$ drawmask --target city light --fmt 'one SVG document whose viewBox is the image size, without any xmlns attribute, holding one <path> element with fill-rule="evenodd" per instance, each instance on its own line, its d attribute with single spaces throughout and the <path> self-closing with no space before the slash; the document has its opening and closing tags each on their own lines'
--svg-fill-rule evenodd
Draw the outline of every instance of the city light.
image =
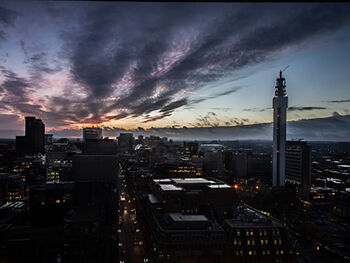
<svg viewBox="0 0 350 263">
<path fill-rule="evenodd" d="M 248 5 L 233 2 L 217 3 L 148 3 L 144 5 L 108 3 L 85 5 L 79 2 L 47 4 L 29 0 L 24 3 L 8 0 L 3 0 L 0 10 L 0 197 L 0 256 L 7 262 L 89 262 L 94 261 L 127 263 L 138 262 L 333 262 L 350 261 L 349 241 L 350 159 L 350 74 L 346 73 L 350 63 L 350 3 L 252 3 Z"/>
</svg>

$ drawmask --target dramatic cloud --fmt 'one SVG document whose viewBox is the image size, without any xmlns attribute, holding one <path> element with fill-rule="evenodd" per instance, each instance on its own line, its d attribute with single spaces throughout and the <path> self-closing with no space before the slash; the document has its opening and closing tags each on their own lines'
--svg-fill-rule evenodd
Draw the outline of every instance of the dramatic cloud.
<svg viewBox="0 0 350 263">
<path fill-rule="evenodd" d="M 288 111 L 305 111 L 320 110 L 324 110 L 328 108 L 322 107 L 316 107 L 318 106 L 310 107 L 312 106 L 300 107 L 292 106 L 287 108 Z M 243 111 L 252 112 L 263 112 L 268 110 L 272 110 L 272 108 L 250 108 L 246 109 L 243 109 Z"/>
<path fill-rule="evenodd" d="M 65 15 L 63 3 L 56 3 L 41 10 L 46 16 L 54 19 L 57 39 L 48 34 L 48 44 L 31 49 L 25 40 L 19 41 L 28 75 L 24 76 L 2 67 L 4 78 L 1 88 L 5 95 L 0 98 L 0 107 L 10 109 L 11 113 L 23 114 L 32 114 L 42 118 L 50 126 L 64 127 L 75 124 L 98 124 L 118 120 L 139 118 L 143 124 L 153 122 L 169 117 L 179 108 L 190 108 L 194 105 L 208 100 L 230 95 L 239 91 L 241 87 L 235 85 L 220 91 L 214 88 L 203 96 L 197 94 L 198 90 L 211 86 L 215 87 L 216 82 L 232 76 L 240 70 L 269 60 L 307 40 L 321 35 L 333 33 L 349 21 L 349 4 L 289 4 L 185 3 L 94 3 L 78 6 L 75 13 L 67 11 L 71 17 Z M 16 11 L 0 8 L 0 26 L 15 26 Z M 222 123 L 219 117 L 208 112 L 208 116 L 198 117 L 198 125 L 216 127 Z M 39 91 L 33 95 L 32 91 L 47 88 L 51 85 L 59 85 L 60 94 L 55 90 L 38 98 Z M 233 118 L 225 121 L 226 125 L 243 125 L 247 123 L 247 119 Z M 303 111 L 326 108 L 320 107 L 292 107 L 288 110 Z M 54 40 L 59 41 L 59 51 L 46 50 Z M 65 83 L 57 84 L 58 74 L 65 74 Z M 264 111 L 268 109 L 255 108 L 244 111 Z M 19 13 L 29 16 L 18 5 Z"/>
<path fill-rule="evenodd" d="M 228 107 L 218 107 L 214 108 L 210 108 L 213 110 L 221 111 L 228 112 L 232 110 L 232 108 Z"/>
<path fill-rule="evenodd" d="M 324 110 L 328 108 L 322 107 L 299 107 L 291 106 L 293 107 L 288 107 L 288 111 L 305 111 L 320 110 Z"/>
<path fill-rule="evenodd" d="M 250 108 L 246 109 L 243 109 L 243 111 L 252 112 L 263 112 L 267 110 L 272 110 L 272 108 Z"/>
<path fill-rule="evenodd" d="M 7 32 L 6 34 L 6 29 L 9 27 L 13 27 L 14 25 L 15 20 L 18 15 L 17 13 L 9 9 L 2 7 L 0 7 L 0 40 L 6 40 Z"/>
<path fill-rule="evenodd" d="M 333 103 L 341 103 L 350 102 L 350 99 L 345 99 L 341 100 L 330 100 L 324 102 Z"/>
</svg>

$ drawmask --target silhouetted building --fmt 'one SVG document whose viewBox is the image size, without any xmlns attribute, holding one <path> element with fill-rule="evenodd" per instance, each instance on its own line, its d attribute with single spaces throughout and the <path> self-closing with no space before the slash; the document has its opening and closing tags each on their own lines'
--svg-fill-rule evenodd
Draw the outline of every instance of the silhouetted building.
<svg viewBox="0 0 350 263">
<path fill-rule="evenodd" d="M 280 71 L 280 77 L 276 80 L 275 95 L 273 99 L 273 107 L 274 111 L 273 116 L 274 121 L 273 124 L 273 178 L 273 186 L 285 186 L 285 153 L 286 131 L 286 110 L 288 106 L 288 97 L 286 96 L 285 83 L 285 78 L 282 77 L 282 71 Z"/>
<path fill-rule="evenodd" d="M 24 155 L 28 154 L 29 155 L 41 153 L 44 153 L 45 137 L 45 126 L 42 120 L 30 116 L 25 118 L 25 136 L 16 136 L 16 150 L 18 155 Z"/>
<path fill-rule="evenodd" d="M 117 182 L 119 174 L 119 166 L 117 156 L 115 153 L 115 144 L 112 140 L 100 141 L 88 141 L 84 142 L 83 154 L 74 156 L 72 162 L 72 174 L 75 186 L 73 202 L 74 206 L 65 217 L 64 222 L 64 242 L 68 245 L 64 249 L 64 262 L 113 262 L 118 260 L 118 252 L 117 248 L 118 240 L 114 225 L 117 220 L 118 206 L 118 199 Z"/>
<path fill-rule="evenodd" d="M 197 155 L 198 153 L 198 143 L 196 142 L 184 142 L 184 150 L 183 152 L 184 156 L 191 157 L 189 156 Z"/>
<path fill-rule="evenodd" d="M 286 146 L 286 160 L 285 164 L 286 182 L 293 185 L 304 188 L 309 188 L 311 185 L 311 146 L 307 145 L 306 141 L 287 141 Z"/>
<path fill-rule="evenodd" d="M 86 154 L 93 154 L 100 155 L 98 154 L 107 155 L 113 155 L 117 153 L 117 145 L 115 141 L 107 139 L 109 140 L 104 139 L 104 140 L 95 141 L 93 140 L 89 140 L 85 142 L 84 141 L 83 149 L 83 153 Z"/>
<path fill-rule="evenodd" d="M 100 128 L 84 128 L 83 131 L 83 139 L 84 141 L 93 140 L 101 140 L 102 138 L 102 129 Z"/>
<path fill-rule="evenodd" d="M 337 153 L 348 154 L 350 153 L 350 142 L 338 142 L 336 145 L 336 151 Z"/>
<path fill-rule="evenodd" d="M 222 151 L 218 150 L 215 150 L 211 151 L 207 151 L 204 153 L 203 166 L 203 173 L 209 176 L 213 176 L 220 175 L 223 171 L 223 155 Z"/>
<path fill-rule="evenodd" d="M 340 191 L 336 193 L 335 198 L 334 204 L 333 211 L 337 216 L 350 220 L 350 190 L 348 187 L 346 190 Z"/>
<path fill-rule="evenodd" d="M 122 151 L 129 151 L 133 149 L 134 141 L 133 134 L 131 133 L 120 133 L 120 136 L 118 138 L 118 145 Z"/>
<path fill-rule="evenodd" d="M 45 145 L 51 145 L 53 142 L 53 134 L 45 134 Z"/>
<path fill-rule="evenodd" d="M 135 144 L 143 144 L 144 142 L 144 137 L 141 135 L 139 135 L 135 142 Z"/>
<path fill-rule="evenodd" d="M 30 192 L 30 200 L 31 220 L 32 224 L 37 225 L 48 223 L 61 224 L 71 205 L 72 197 L 74 186 L 74 182 L 70 181 L 64 182 L 49 182 L 45 184 L 41 185 L 35 185 L 31 187 Z"/>
</svg>

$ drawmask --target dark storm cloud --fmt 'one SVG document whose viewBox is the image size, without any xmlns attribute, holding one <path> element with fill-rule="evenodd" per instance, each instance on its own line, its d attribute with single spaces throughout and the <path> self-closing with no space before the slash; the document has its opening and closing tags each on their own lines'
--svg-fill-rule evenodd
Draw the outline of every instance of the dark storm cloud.
<svg viewBox="0 0 350 263">
<path fill-rule="evenodd" d="M 305 111 L 320 110 L 324 110 L 328 108 L 322 107 L 299 107 L 291 106 L 293 107 L 288 107 L 288 111 Z"/>
</svg>

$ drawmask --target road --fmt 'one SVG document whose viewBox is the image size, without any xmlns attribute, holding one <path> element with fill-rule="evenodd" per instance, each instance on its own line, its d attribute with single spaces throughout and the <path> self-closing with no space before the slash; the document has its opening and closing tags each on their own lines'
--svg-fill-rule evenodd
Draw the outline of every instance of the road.
<svg viewBox="0 0 350 263">
<path fill-rule="evenodd" d="M 119 241 L 120 245 L 119 247 L 121 262 L 127 263 L 136 262 L 136 263 L 141 262 L 145 262 L 145 251 L 142 245 L 138 244 L 134 244 L 135 241 L 140 241 L 139 237 L 136 239 L 135 215 L 133 215 L 131 211 L 134 211 L 132 200 L 128 200 L 128 198 L 125 194 L 125 185 L 121 183 L 121 189 L 120 193 L 121 197 L 119 209 L 119 219 L 120 223 L 118 228 L 119 236 Z"/>
</svg>

